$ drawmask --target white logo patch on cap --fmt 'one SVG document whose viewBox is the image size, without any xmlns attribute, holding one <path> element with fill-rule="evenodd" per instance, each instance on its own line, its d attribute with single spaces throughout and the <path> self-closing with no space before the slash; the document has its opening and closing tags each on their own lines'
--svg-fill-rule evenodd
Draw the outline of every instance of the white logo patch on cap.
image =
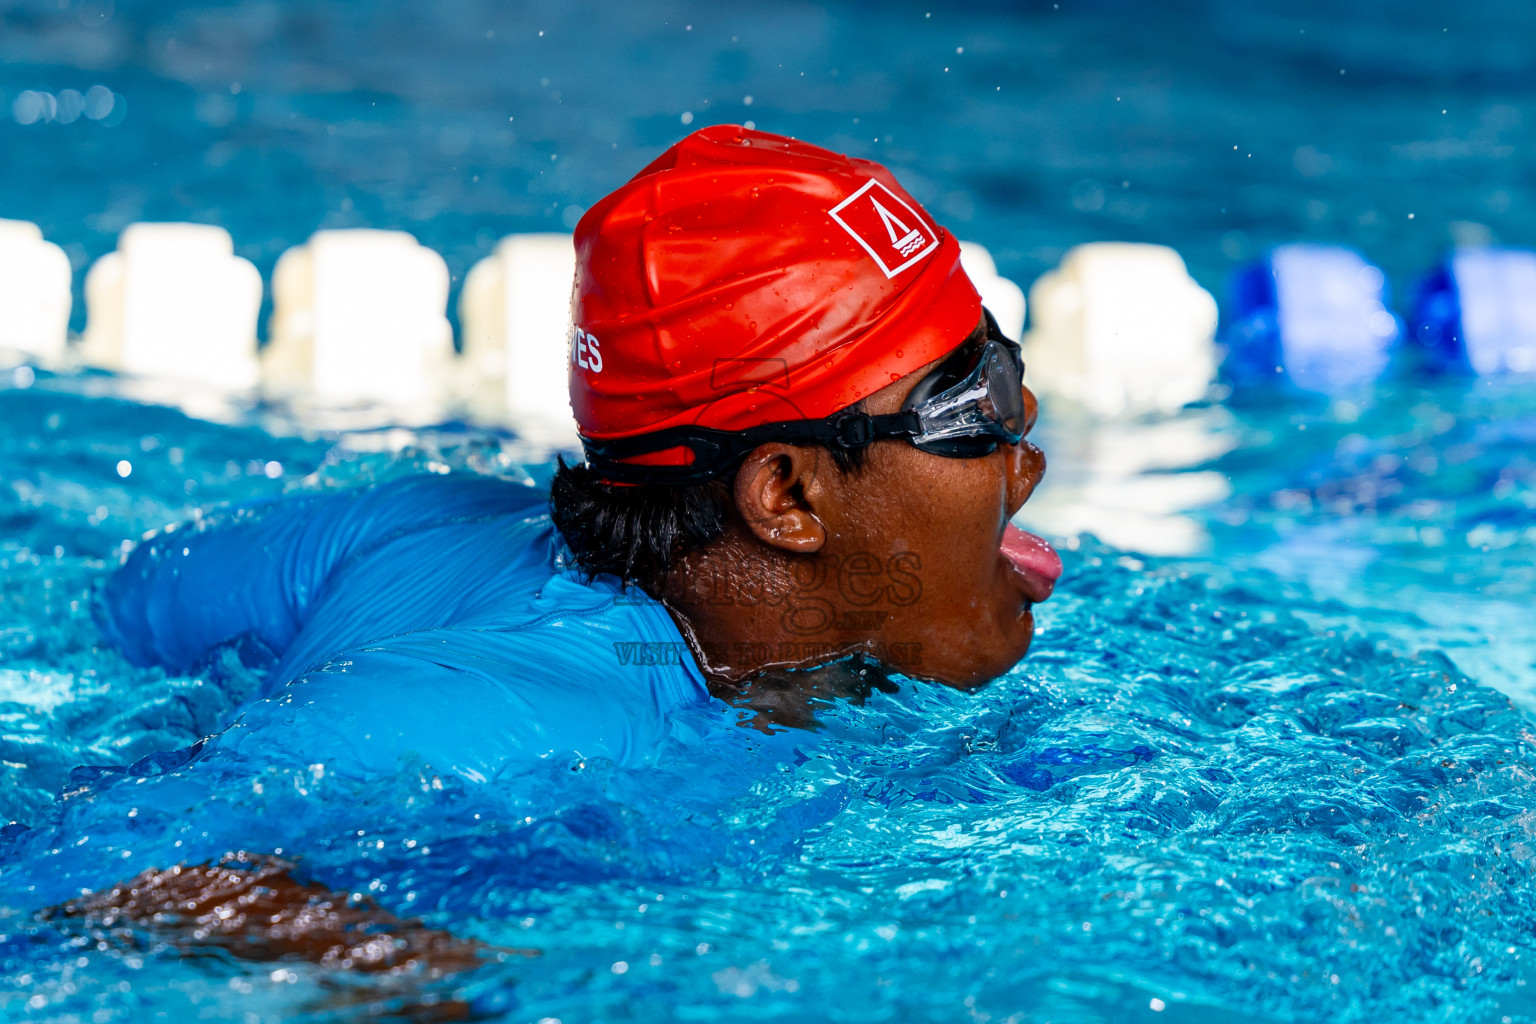
<svg viewBox="0 0 1536 1024">
<path fill-rule="evenodd" d="M 829 211 L 829 215 L 870 254 L 888 279 L 918 262 L 938 246 L 937 232 L 909 205 L 878 181 L 870 179 L 854 193 Z"/>
</svg>

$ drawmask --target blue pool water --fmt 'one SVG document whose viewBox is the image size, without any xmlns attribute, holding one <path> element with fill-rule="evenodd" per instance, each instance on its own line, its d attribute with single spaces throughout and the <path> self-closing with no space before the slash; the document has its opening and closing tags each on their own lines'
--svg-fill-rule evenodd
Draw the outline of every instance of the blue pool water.
<svg viewBox="0 0 1536 1024">
<path fill-rule="evenodd" d="M 1344 401 L 1187 409 L 1163 465 L 1136 478 L 1157 487 L 1216 474 L 1228 487 L 1178 517 L 1197 554 L 1158 557 L 1064 532 L 1067 572 L 1027 662 L 976 695 L 923 686 L 823 710 L 821 731 L 766 738 L 704 714 L 653 771 L 579 762 L 473 787 L 410 772 L 362 788 L 307 766 L 131 778 L 62 800 L 76 765 L 128 765 L 218 730 L 261 681 L 232 657 L 184 678 L 132 667 L 98 638 L 91 594 L 136 537 L 221 504 L 443 468 L 543 479 L 545 454 L 470 428 L 324 433 L 270 409 L 230 410 L 221 425 L 129 401 L 111 378 L 0 373 L 0 821 L 23 823 L 0 837 L 0 1017 L 47 1021 L 429 1019 L 435 999 L 493 1020 L 1522 1021 L 1536 1018 L 1525 975 L 1536 929 L 1531 712 L 1536 702 L 1536 393 L 1528 383 L 1397 385 Z M 738 119 L 888 162 L 940 219 L 992 249 L 1002 272 L 1026 284 L 1076 242 L 1114 237 L 1174 244 L 1218 295 L 1229 271 L 1273 242 L 1309 239 L 1356 244 L 1387 270 L 1400 296 L 1454 239 L 1530 244 L 1535 6 L 1494 0 L 1140 4 L 1111 0 L 958 5 L 502 4 L 487 0 L 205 4 L 151 0 L 0 0 L 0 215 L 37 221 L 82 270 L 137 218 L 219 222 L 262 270 L 318 226 L 406 227 L 463 271 L 507 231 L 558 228 L 692 124 Z M 367 977 L 295 963 L 255 964 L 148 935 L 115 938 L 33 919 L 36 904 L 152 866 L 214 857 L 259 835 L 308 877 L 493 946 L 526 949 L 459 978 Z M 1115 442 L 1048 404 L 1040 432 L 1054 466 L 1040 509 Z M 22 90 L 85 90 L 99 83 L 122 99 L 117 117 L 22 125 L 9 113 Z"/>
<path fill-rule="evenodd" d="M 138 533 L 213 503 L 380 479 L 437 466 L 522 477 L 507 441 L 458 429 L 303 438 L 275 418 L 216 425 L 112 398 L 110 380 L 41 376 L 28 388 L 0 390 L 4 591 L 0 602 L 2 815 L 35 826 L 0 845 L 0 965 L 5 1013 L 20 1020 L 365 1019 L 383 1007 L 421 1015 L 427 998 L 465 1000 L 478 1015 L 509 1020 L 839 1019 L 844 1020 L 1530 1020 L 1536 1008 L 1523 987 L 1536 914 L 1531 811 L 1536 660 L 1529 616 L 1536 530 L 1535 394 L 1512 387 L 1409 389 L 1343 404 L 1185 412 L 1235 447 L 1190 471 L 1227 474 L 1232 496 L 1193 513 L 1212 538 L 1206 555 L 1157 559 L 1065 537 L 1068 577 L 1045 607 L 1034 654 L 1008 676 L 972 696 L 928 685 L 824 709 L 821 731 L 764 738 L 710 711 L 687 723 L 657 769 L 623 771 L 601 762 L 562 764 L 482 785 L 443 783 L 413 771 L 362 786 L 301 763 L 131 779 L 60 802 L 74 764 L 124 764 L 214 731 L 259 681 L 230 657 L 188 678 L 132 668 L 101 645 L 89 614 L 91 591 Z M 256 836 L 284 849 L 306 876 L 494 946 L 536 950 L 452 979 L 366 978 L 299 964 L 251 964 L 148 936 L 133 944 L 31 919 L 35 905 L 152 865 L 211 858 Z M 1045 440 L 1063 452 L 1084 441 L 1064 414 Z"/>
</svg>

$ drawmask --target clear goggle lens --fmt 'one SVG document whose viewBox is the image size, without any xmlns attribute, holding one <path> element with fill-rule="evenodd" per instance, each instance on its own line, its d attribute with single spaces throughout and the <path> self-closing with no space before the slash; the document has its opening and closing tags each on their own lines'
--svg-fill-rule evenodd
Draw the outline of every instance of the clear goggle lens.
<svg viewBox="0 0 1536 1024">
<path fill-rule="evenodd" d="M 910 441 L 922 450 L 949 457 L 973 457 L 990 453 L 1003 443 L 1017 444 L 1024 433 L 1023 366 L 1017 344 L 995 335 L 984 343 L 973 367 L 952 385 L 957 369 L 941 364 L 930 379 L 919 384 L 903 407 L 916 412 L 923 430 Z"/>
</svg>

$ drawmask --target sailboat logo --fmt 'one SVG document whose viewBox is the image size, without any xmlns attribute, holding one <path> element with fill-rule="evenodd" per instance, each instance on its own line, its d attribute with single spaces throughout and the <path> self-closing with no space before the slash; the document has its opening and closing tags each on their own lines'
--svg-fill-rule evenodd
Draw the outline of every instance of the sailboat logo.
<svg viewBox="0 0 1536 1024">
<path fill-rule="evenodd" d="M 938 246 L 938 234 L 914 208 L 880 182 L 870 179 L 855 192 L 828 212 L 877 263 L 887 278 L 892 278 L 920 261 Z"/>
<path fill-rule="evenodd" d="M 902 256 L 909 256 L 927 240 L 919 229 L 911 229 L 883 206 L 877 200 L 872 198 L 871 202 L 887 230 L 892 247 L 896 248 Z"/>
</svg>

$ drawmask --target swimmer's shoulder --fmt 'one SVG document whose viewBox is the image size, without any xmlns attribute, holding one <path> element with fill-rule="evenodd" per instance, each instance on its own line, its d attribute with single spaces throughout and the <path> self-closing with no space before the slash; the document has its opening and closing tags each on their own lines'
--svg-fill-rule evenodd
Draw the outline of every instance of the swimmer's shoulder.
<svg viewBox="0 0 1536 1024">
<path fill-rule="evenodd" d="M 712 704 L 701 675 L 664 611 L 648 605 L 627 604 L 577 581 L 554 578 L 545 589 L 545 613 L 504 620 L 494 617 L 394 635 L 335 652 L 267 698 L 252 705 L 215 748 L 260 763 L 276 756 L 323 764 L 346 776 L 382 775 L 417 761 L 472 781 L 491 779 L 556 757 L 603 758 L 627 767 L 650 763 L 673 730 L 676 716 Z"/>
<path fill-rule="evenodd" d="M 94 613 L 104 636 L 138 665 L 158 664 L 177 671 L 195 665 L 217 646 L 249 636 L 275 657 L 282 657 L 348 568 L 397 543 L 427 531 L 537 519 L 547 514 L 547 492 L 518 482 L 470 474 L 419 474 L 347 490 L 299 492 L 258 503 L 218 510 L 148 536 L 131 551 L 101 589 Z"/>
</svg>

